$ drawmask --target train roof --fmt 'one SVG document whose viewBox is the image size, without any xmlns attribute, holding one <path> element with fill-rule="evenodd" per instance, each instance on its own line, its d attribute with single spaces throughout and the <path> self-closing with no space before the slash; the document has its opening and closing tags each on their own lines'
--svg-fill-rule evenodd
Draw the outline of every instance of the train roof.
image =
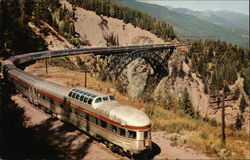
<svg viewBox="0 0 250 160">
<path fill-rule="evenodd" d="M 150 125 L 150 120 L 147 115 L 143 112 L 134 107 L 120 103 L 116 101 L 108 101 L 104 103 L 103 103 L 96 108 L 97 109 L 108 114 L 110 119 L 117 120 L 121 121 L 122 125 L 139 126 L 143 126 Z"/>
<path fill-rule="evenodd" d="M 96 97 L 101 96 L 110 96 L 107 94 L 105 94 L 94 90 L 82 87 L 80 88 L 73 88 L 69 91 L 73 91 L 78 90 L 83 91 L 96 96 Z"/>
<path fill-rule="evenodd" d="M 64 98 L 67 94 L 70 89 L 68 88 L 55 83 L 47 81 L 41 81 L 43 82 L 39 82 L 34 86 L 38 89 L 42 89 L 41 90 L 46 92 L 47 93 L 60 97 L 60 98 L 64 99 Z"/>
</svg>

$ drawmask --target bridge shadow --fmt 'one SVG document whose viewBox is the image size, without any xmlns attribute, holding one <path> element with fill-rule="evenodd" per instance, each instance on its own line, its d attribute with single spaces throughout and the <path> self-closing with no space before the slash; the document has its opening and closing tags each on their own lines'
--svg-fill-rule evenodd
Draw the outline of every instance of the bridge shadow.
<svg viewBox="0 0 250 160">
<path fill-rule="evenodd" d="M 133 156 L 133 159 L 138 160 L 149 160 L 154 159 L 154 157 L 161 153 L 161 149 L 156 143 L 152 142 L 152 150 L 150 151 L 146 151 L 139 154 Z"/>
</svg>

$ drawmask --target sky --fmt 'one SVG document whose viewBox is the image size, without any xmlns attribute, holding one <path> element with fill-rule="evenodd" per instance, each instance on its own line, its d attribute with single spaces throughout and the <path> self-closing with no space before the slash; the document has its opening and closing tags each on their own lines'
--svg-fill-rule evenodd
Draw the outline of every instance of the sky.
<svg viewBox="0 0 250 160">
<path fill-rule="evenodd" d="M 153 3 L 164 6 L 168 5 L 171 6 L 175 8 L 186 8 L 194 10 L 202 11 L 209 10 L 225 10 L 232 11 L 249 15 L 249 0 L 190 0 L 192 1 L 188 0 L 141 0 L 145 2 Z"/>
</svg>

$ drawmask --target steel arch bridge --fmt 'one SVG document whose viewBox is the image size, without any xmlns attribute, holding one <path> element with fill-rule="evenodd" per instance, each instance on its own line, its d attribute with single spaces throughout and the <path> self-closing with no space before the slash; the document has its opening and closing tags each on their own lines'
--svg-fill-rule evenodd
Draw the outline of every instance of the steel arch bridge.
<svg viewBox="0 0 250 160">
<path fill-rule="evenodd" d="M 120 54 L 113 56 L 111 60 L 107 62 L 107 64 L 105 68 L 107 70 L 114 73 L 116 80 L 118 77 L 129 64 L 133 61 L 139 58 L 145 59 L 144 60 L 148 63 L 149 63 L 155 72 L 156 73 L 161 77 L 167 76 L 168 74 L 168 60 L 172 54 L 174 49 L 169 49 L 168 48 L 167 53 L 164 53 L 164 57 L 160 56 L 160 54 L 154 51 L 144 50 L 137 50 L 130 52 Z"/>
</svg>

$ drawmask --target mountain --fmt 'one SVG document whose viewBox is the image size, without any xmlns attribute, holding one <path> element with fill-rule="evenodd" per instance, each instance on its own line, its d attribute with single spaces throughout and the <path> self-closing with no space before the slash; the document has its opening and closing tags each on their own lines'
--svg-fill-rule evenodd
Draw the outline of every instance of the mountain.
<svg viewBox="0 0 250 160">
<path fill-rule="evenodd" d="M 136 0 L 125 0 L 127 1 L 119 0 L 114 0 L 117 2 L 126 6 L 136 9 L 140 10 L 150 15 L 166 22 L 174 26 L 177 33 L 177 36 L 181 38 L 200 38 L 219 39 L 226 40 L 232 43 L 237 44 L 244 46 L 249 47 L 249 37 L 246 31 L 242 29 L 234 28 L 234 29 L 216 24 L 200 18 L 197 16 L 192 15 L 169 9 L 163 6 L 135 1 Z"/>
<path fill-rule="evenodd" d="M 196 11 L 184 8 L 169 8 L 169 6 L 165 6 L 170 9 L 178 12 L 196 16 L 202 19 L 225 27 L 232 28 L 239 28 L 249 32 L 249 16 L 247 15 L 242 14 L 234 12 L 222 10 L 223 11 Z"/>
</svg>

